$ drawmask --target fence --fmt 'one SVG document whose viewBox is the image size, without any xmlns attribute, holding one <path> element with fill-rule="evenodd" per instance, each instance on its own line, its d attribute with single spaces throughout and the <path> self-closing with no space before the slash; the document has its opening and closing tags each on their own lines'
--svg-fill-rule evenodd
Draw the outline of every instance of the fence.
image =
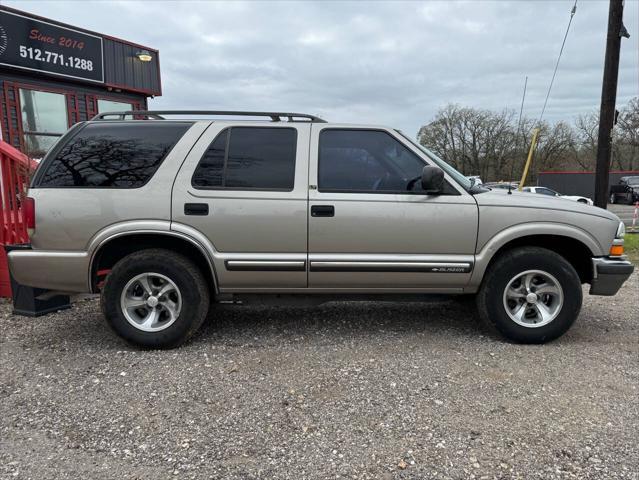
<svg viewBox="0 0 639 480">
<path fill-rule="evenodd" d="M 7 260 L 4 245 L 27 243 L 29 239 L 21 203 L 26 193 L 30 174 L 38 164 L 4 141 L 0 140 L 0 268 L 0 297 L 11 297 L 11 291 Z"/>
<path fill-rule="evenodd" d="M 543 171 L 538 173 L 537 185 L 547 187 L 557 191 L 562 194 L 567 195 L 576 195 L 594 198 L 595 178 L 595 173 L 588 171 Z M 614 185 L 618 184 L 620 178 L 624 176 L 634 176 L 639 175 L 639 171 L 628 171 L 612 170 L 609 175 L 609 185 Z"/>
</svg>

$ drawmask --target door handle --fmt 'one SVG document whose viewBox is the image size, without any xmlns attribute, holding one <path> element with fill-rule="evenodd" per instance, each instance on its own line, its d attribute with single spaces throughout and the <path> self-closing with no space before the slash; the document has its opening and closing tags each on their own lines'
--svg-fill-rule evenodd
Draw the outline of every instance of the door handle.
<svg viewBox="0 0 639 480">
<path fill-rule="evenodd" d="M 209 205 L 206 203 L 184 203 L 184 215 L 190 215 L 205 216 L 209 214 Z"/>
<path fill-rule="evenodd" d="M 335 213 L 335 208 L 331 205 L 313 205 L 311 208 L 311 217 L 334 217 Z"/>
</svg>

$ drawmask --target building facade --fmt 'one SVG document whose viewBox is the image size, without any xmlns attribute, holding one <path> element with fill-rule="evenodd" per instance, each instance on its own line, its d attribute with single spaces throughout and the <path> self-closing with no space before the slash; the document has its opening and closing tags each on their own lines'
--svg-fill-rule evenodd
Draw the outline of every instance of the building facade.
<svg viewBox="0 0 639 480">
<path fill-rule="evenodd" d="M 159 52 L 155 49 L 6 7 L 0 5 L 0 138 L 32 158 L 41 158 L 49 147 L 74 123 L 90 119 L 99 112 L 147 109 L 147 98 L 161 95 Z"/>
</svg>

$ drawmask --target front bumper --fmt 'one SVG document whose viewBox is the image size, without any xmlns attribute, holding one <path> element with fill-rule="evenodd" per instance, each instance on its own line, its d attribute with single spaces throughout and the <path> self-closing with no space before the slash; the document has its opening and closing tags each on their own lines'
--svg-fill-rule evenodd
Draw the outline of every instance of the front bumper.
<svg viewBox="0 0 639 480">
<path fill-rule="evenodd" d="M 597 257 L 592 259 L 593 269 L 593 276 L 589 293 L 592 295 L 598 295 L 611 296 L 616 294 L 623 284 L 633 272 L 634 268 L 633 264 L 627 260 L 604 257 Z"/>
</svg>

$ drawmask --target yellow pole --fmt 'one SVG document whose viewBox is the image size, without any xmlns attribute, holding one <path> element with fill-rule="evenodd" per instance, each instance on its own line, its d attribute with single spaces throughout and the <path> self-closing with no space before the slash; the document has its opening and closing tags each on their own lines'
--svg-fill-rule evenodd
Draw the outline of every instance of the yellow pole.
<svg viewBox="0 0 639 480">
<path fill-rule="evenodd" d="M 533 134 L 531 144 L 528 155 L 524 170 L 517 190 L 522 191 L 524 185 L 527 177 L 530 165 L 532 161 L 533 155 L 536 145 L 540 129 L 537 128 L 533 130 Z"/>
</svg>

